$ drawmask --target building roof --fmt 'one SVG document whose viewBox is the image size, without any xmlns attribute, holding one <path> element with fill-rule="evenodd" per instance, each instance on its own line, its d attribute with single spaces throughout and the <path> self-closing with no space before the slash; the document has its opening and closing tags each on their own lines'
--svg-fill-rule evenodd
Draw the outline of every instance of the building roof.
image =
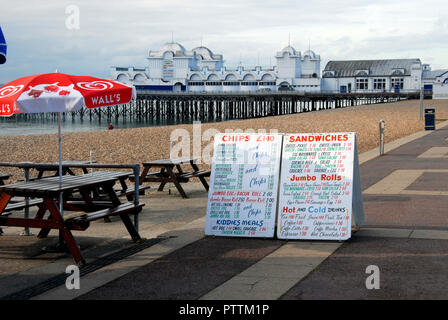
<svg viewBox="0 0 448 320">
<path fill-rule="evenodd" d="M 288 45 L 288 46 L 284 48 L 279 52 L 278 51 L 276 56 L 279 57 L 283 56 L 284 53 L 288 53 L 290 56 L 295 57 L 300 56 L 300 52 L 297 52 L 292 46 Z"/>
<path fill-rule="evenodd" d="M 421 64 L 420 59 L 388 59 L 386 60 L 359 60 L 337 61 L 329 61 L 323 71 L 323 77 L 354 77 L 363 75 L 364 76 L 376 76 L 405 75 L 409 76 L 411 73 L 411 69 L 414 64 Z M 324 74 L 328 71 L 332 71 L 332 75 L 328 74 L 330 73 Z"/>
<path fill-rule="evenodd" d="M 422 78 L 425 79 L 436 79 L 436 78 L 441 76 L 448 72 L 448 69 L 443 69 L 441 70 L 423 71 Z"/>
<path fill-rule="evenodd" d="M 304 58 L 305 56 L 309 56 L 312 59 L 316 59 L 317 55 L 312 50 L 308 50 L 303 53 Z"/>
<path fill-rule="evenodd" d="M 197 53 L 195 54 L 199 56 L 204 60 L 222 60 L 222 55 L 218 54 L 215 54 L 209 49 L 207 47 L 201 46 L 202 47 L 197 47 L 193 49 L 192 48 L 192 52 Z"/>
<path fill-rule="evenodd" d="M 165 52 L 169 51 L 173 52 L 174 57 L 183 57 L 187 55 L 188 55 L 188 53 L 186 49 L 181 45 L 180 44 L 175 42 L 170 42 L 172 43 L 166 43 L 160 50 L 156 51 L 150 51 L 149 54 L 150 57 L 162 57 Z"/>
</svg>

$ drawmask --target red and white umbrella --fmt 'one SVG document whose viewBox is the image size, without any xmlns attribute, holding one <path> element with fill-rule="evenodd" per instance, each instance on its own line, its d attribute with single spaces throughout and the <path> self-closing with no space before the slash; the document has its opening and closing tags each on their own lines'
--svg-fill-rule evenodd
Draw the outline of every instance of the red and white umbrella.
<svg viewBox="0 0 448 320">
<path fill-rule="evenodd" d="M 58 73 L 48 73 L 20 78 L 9 83 L 0 88 L 0 116 L 9 116 L 20 113 L 61 112 L 74 112 L 84 107 L 91 108 L 127 103 L 136 96 L 135 89 L 133 86 L 129 86 L 113 81 L 87 76 L 77 76 Z"/>
<path fill-rule="evenodd" d="M 62 182 L 62 161 L 61 140 L 60 117 L 60 112 L 74 112 L 84 107 L 93 108 L 127 103 L 136 97 L 135 87 L 109 80 L 86 76 L 81 76 L 69 75 L 55 72 L 57 73 L 42 74 L 30 76 L 17 79 L 7 84 L 0 88 L 0 116 L 10 116 L 14 114 L 25 113 L 58 112 L 59 159 L 59 164 L 60 182 Z"/>
</svg>

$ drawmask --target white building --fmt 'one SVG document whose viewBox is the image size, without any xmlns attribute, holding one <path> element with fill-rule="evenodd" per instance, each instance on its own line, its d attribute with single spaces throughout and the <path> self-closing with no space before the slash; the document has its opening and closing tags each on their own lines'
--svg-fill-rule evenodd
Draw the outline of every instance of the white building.
<svg viewBox="0 0 448 320">
<path fill-rule="evenodd" d="M 431 71 L 425 74 L 423 80 L 426 81 L 425 86 L 425 90 L 431 89 L 433 95 L 432 96 L 433 99 L 448 99 L 448 70 L 437 70 Z"/>
<path fill-rule="evenodd" d="M 309 50 L 302 54 L 289 45 L 275 55 L 277 66 L 269 68 L 258 66 L 252 68 L 241 66 L 234 68 L 225 67 L 222 54 L 215 54 L 209 49 L 203 46 L 188 50 L 178 43 L 173 42 L 165 44 L 159 51 L 149 51 L 147 68 L 123 67 L 111 67 L 111 79 L 135 85 L 138 90 L 164 90 L 177 92 L 181 91 L 208 92 L 269 91 L 283 90 L 310 91 L 320 92 L 320 56 Z"/>
<path fill-rule="evenodd" d="M 322 91 L 339 92 L 343 93 L 348 92 L 402 92 L 419 91 L 422 84 L 422 79 L 423 67 L 420 59 L 389 59 L 387 60 L 370 60 L 332 61 L 328 62 L 322 73 Z"/>
</svg>

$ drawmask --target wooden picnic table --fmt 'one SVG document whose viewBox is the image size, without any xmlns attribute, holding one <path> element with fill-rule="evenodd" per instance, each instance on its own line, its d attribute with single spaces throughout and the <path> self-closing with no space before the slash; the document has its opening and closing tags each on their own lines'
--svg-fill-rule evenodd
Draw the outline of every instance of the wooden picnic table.
<svg viewBox="0 0 448 320">
<path fill-rule="evenodd" d="M 50 176 L 59 176 L 59 165 L 58 161 L 53 163 L 48 163 L 43 165 L 39 163 L 34 163 L 37 165 L 34 168 L 38 173 L 37 177 L 31 178 L 29 179 L 31 180 L 44 178 L 44 173 L 50 172 Z M 87 165 L 92 163 L 96 163 L 96 161 L 62 161 L 62 174 L 65 175 L 67 174 L 72 175 L 76 175 L 73 171 L 73 166 L 80 165 Z M 88 173 L 87 167 L 81 167 L 84 174 Z"/>
<path fill-rule="evenodd" d="M 188 198 L 180 183 L 189 182 L 189 179 L 195 177 L 199 178 L 207 192 L 209 190 L 209 186 L 205 178 L 211 175 L 209 170 L 200 170 L 196 163 L 196 159 L 192 158 L 179 158 L 177 159 L 165 159 L 148 162 L 143 162 L 143 169 L 139 181 L 140 185 L 144 182 L 161 182 L 157 191 L 162 191 L 165 185 L 170 182 L 174 184 L 183 198 Z M 181 166 L 186 164 L 191 166 L 190 171 L 185 171 Z M 158 171 L 150 172 L 151 169 L 158 169 Z"/>
<path fill-rule="evenodd" d="M 140 241 L 141 239 L 128 214 L 138 214 L 144 205 L 128 202 L 122 203 L 113 188 L 119 178 L 112 174 L 98 174 L 94 173 L 74 176 L 67 175 L 62 177 L 62 185 L 57 177 L 46 178 L 34 181 L 0 186 L 0 225 L 5 226 L 27 227 L 32 228 L 41 228 L 38 237 L 46 237 L 51 229 L 59 229 L 60 239 L 64 241 L 76 262 L 86 264 L 70 230 L 86 230 L 92 221 L 115 215 L 119 215 L 121 219 L 134 241 Z M 25 197 L 32 198 L 38 208 L 37 213 L 34 218 L 23 218 L 9 217 L 8 206 L 15 205 L 9 201 L 15 197 Z M 100 188 L 109 196 L 103 200 L 102 205 L 97 205 L 91 196 Z M 58 203 L 60 193 L 63 193 L 63 204 L 64 210 L 78 211 L 78 212 L 62 216 Z M 74 192 L 79 192 L 82 197 L 83 203 L 74 203 L 69 201 Z M 48 210 L 48 218 L 43 218 Z M 108 201 L 108 205 L 103 204 Z"/>
</svg>

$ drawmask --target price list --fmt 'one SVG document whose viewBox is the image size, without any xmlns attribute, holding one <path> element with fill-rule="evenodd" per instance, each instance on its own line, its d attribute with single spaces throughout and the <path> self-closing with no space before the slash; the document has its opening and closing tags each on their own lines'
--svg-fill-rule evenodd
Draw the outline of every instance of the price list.
<svg viewBox="0 0 448 320">
<path fill-rule="evenodd" d="M 351 232 L 353 173 L 353 164 L 356 139 L 354 133 L 327 133 L 325 134 L 303 134 L 285 135 L 283 139 L 282 162 L 282 170 L 280 182 L 277 237 L 284 239 L 344 240 L 350 238 Z"/>
<path fill-rule="evenodd" d="M 273 237 L 274 233 L 276 215 L 278 182 L 282 139 L 282 135 L 272 134 L 217 134 L 215 138 L 207 210 L 205 231 L 206 235 L 252 237 Z"/>
</svg>

